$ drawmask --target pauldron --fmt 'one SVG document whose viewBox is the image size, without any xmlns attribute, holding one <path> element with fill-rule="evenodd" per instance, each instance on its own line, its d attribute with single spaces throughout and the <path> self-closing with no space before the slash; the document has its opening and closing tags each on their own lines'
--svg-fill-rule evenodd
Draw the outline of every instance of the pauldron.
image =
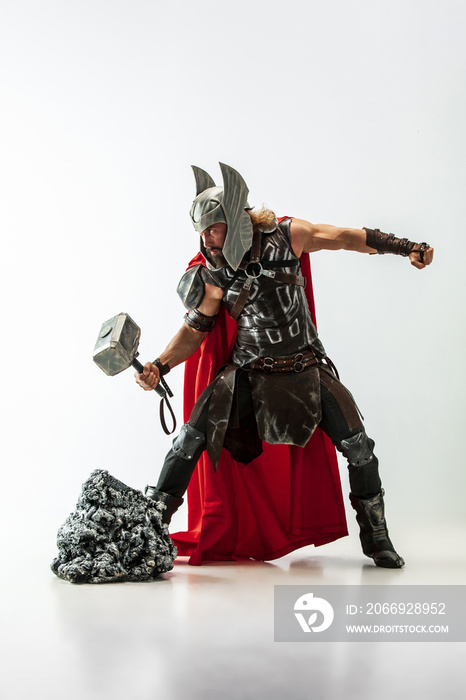
<svg viewBox="0 0 466 700">
<path fill-rule="evenodd" d="M 205 294 L 205 285 L 202 276 L 202 265 L 197 265 L 188 269 L 183 275 L 177 287 L 177 292 L 185 308 L 189 310 L 198 306 L 201 302 Z"/>
</svg>

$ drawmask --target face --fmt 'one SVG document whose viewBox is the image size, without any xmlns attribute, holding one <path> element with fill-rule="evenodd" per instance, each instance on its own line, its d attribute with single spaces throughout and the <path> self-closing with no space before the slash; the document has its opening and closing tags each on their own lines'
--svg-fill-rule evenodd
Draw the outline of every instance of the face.
<svg viewBox="0 0 466 700">
<path fill-rule="evenodd" d="M 213 266 L 218 267 L 225 266 L 226 262 L 222 254 L 222 252 L 227 230 L 227 225 L 224 223 L 215 223 L 202 232 L 201 236 L 206 253 L 206 257 Z"/>
</svg>

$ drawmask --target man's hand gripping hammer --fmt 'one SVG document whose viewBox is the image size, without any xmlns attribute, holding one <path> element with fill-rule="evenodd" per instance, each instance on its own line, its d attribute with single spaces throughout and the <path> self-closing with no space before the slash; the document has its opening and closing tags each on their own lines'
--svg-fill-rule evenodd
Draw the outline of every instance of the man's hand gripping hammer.
<svg viewBox="0 0 466 700">
<path fill-rule="evenodd" d="M 109 376 L 113 376 L 132 366 L 141 374 L 144 366 L 137 360 L 138 354 L 137 350 L 141 334 L 141 330 L 128 314 L 121 313 L 102 324 L 93 352 L 93 361 Z M 164 378 L 160 377 L 160 383 L 154 388 L 161 398 L 160 409 L 160 418 L 163 430 L 167 434 L 173 433 L 176 428 L 176 419 L 168 398 L 174 396 Z M 168 430 L 164 415 L 164 403 L 166 403 L 173 420 L 173 430 Z"/>
</svg>

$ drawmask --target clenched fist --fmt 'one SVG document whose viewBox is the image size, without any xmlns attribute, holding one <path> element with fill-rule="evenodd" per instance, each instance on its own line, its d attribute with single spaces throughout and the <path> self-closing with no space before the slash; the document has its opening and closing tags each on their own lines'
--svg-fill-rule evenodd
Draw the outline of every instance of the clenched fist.
<svg viewBox="0 0 466 700">
<path fill-rule="evenodd" d="M 137 372 L 134 375 L 137 384 L 142 387 L 145 391 L 149 391 L 154 390 L 160 381 L 160 373 L 158 367 L 151 362 L 147 362 L 144 366 L 143 371 L 141 374 Z"/>
<path fill-rule="evenodd" d="M 419 269 L 424 269 L 426 266 L 431 264 L 433 259 L 434 251 L 433 247 L 428 247 L 425 251 L 423 256 L 423 260 L 421 263 L 420 249 L 420 245 L 416 244 L 409 256 L 410 261 L 412 265 Z"/>
</svg>

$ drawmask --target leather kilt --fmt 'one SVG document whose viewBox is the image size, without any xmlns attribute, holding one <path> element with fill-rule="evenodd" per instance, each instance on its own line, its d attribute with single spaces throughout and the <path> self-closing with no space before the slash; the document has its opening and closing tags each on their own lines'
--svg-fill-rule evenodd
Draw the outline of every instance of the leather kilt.
<svg viewBox="0 0 466 700">
<path fill-rule="evenodd" d="M 241 367 L 234 364 L 225 365 L 198 399 L 188 422 L 194 425 L 209 400 L 207 427 L 207 453 L 216 469 L 222 448 L 228 449 L 236 461 L 247 463 L 262 453 L 262 441 L 272 444 L 285 444 L 305 447 L 322 418 L 321 399 L 321 382 L 338 398 L 344 411 L 347 406 L 347 419 L 349 424 L 359 425 L 360 418 L 352 396 L 339 381 L 327 365 L 313 355 L 311 349 L 297 355 L 280 358 L 262 358 L 249 366 Z M 250 392 L 252 399 L 252 411 L 240 416 L 238 390 Z"/>
</svg>

